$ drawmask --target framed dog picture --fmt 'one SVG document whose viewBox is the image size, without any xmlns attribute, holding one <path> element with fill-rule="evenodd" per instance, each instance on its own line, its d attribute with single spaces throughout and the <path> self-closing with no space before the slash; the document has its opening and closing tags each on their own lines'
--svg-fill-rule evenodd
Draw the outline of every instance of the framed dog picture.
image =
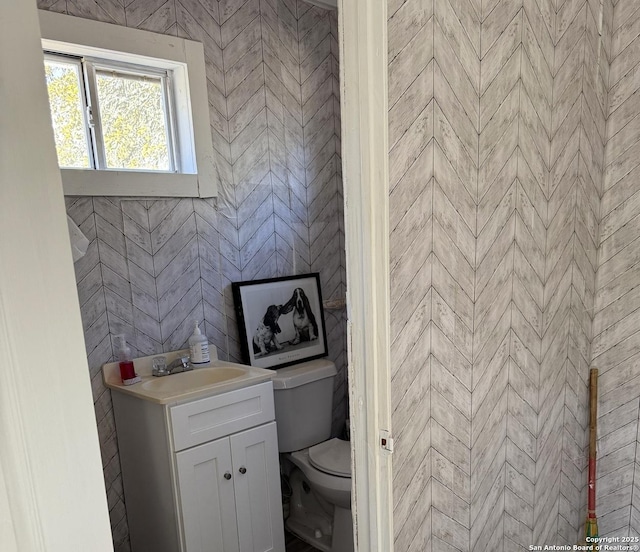
<svg viewBox="0 0 640 552">
<path fill-rule="evenodd" d="M 246 362 L 253 366 L 274 369 L 325 356 L 328 352 L 319 274 L 313 273 L 294 276 L 232 283 L 232 287 L 243 353 Z"/>
</svg>

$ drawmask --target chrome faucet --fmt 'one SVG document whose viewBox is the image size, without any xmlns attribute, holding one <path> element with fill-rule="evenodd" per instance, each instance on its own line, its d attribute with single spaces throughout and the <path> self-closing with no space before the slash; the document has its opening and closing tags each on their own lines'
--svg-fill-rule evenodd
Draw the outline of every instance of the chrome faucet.
<svg viewBox="0 0 640 552">
<path fill-rule="evenodd" d="M 175 373 L 179 373 L 193 370 L 193 367 L 190 361 L 190 356 L 182 356 L 172 362 L 167 366 L 165 370 L 154 370 L 152 375 L 159 377 L 170 375 Z"/>
</svg>

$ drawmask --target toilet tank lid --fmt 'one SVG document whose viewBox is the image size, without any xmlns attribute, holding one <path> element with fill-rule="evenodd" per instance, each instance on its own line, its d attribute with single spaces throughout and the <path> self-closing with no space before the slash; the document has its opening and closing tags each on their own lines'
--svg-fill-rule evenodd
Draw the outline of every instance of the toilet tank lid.
<svg viewBox="0 0 640 552">
<path fill-rule="evenodd" d="M 338 373 L 335 365 L 332 361 L 325 359 L 318 359 L 278 369 L 272 378 L 274 390 L 294 388 L 306 384 L 326 378 L 333 377 Z"/>
</svg>

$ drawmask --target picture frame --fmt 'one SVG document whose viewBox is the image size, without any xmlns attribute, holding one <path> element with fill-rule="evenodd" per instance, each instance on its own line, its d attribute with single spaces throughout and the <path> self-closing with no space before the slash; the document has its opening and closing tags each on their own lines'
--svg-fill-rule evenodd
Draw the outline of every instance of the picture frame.
<svg viewBox="0 0 640 552">
<path fill-rule="evenodd" d="M 326 356 L 328 352 L 325 321 L 323 308 L 319 272 L 299 275 L 231 283 L 244 362 L 250 365 L 264 368 L 275 369 Z"/>
</svg>

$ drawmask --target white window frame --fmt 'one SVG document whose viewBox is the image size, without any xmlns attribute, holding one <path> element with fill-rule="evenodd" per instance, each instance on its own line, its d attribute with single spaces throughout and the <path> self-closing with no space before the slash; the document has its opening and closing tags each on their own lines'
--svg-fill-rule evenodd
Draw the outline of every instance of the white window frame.
<svg viewBox="0 0 640 552">
<path fill-rule="evenodd" d="M 117 63 L 134 64 L 172 72 L 172 94 L 176 113 L 175 126 L 177 155 L 180 165 L 180 172 L 79 169 L 60 169 L 65 195 L 157 197 L 217 197 L 218 179 L 214 164 L 205 70 L 204 51 L 201 43 L 170 36 L 39 10 L 43 49 L 77 56 L 95 58 Z"/>
<path fill-rule="evenodd" d="M 44 50 L 45 62 L 73 64 L 79 68 L 79 91 L 82 110 L 82 118 L 87 147 L 89 167 L 80 169 L 115 170 L 107 166 L 104 134 L 102 127 L 102 112 L 97 89 L 97 75 L 105 73 L 125 78 L 129 77 L 142 79 L 149 78 L 159 81 L 161 88 L 165 129 L 165 141 L 167 148 L 169 168 L 165 169 L 154 169 L 147 172 L 171 172 L 180 173 L 180 155 L 175 128 L 176 119 L 173 103 L 172 83 L 173 75 L 171 71 L 133 64 L 116 63 L 110 60 L 67 55 L 68 53 Z M 128 168 L 122 170 L 146 170 Z M 60 166 L 61 169 L 76 168 Z"/>
</svg>

